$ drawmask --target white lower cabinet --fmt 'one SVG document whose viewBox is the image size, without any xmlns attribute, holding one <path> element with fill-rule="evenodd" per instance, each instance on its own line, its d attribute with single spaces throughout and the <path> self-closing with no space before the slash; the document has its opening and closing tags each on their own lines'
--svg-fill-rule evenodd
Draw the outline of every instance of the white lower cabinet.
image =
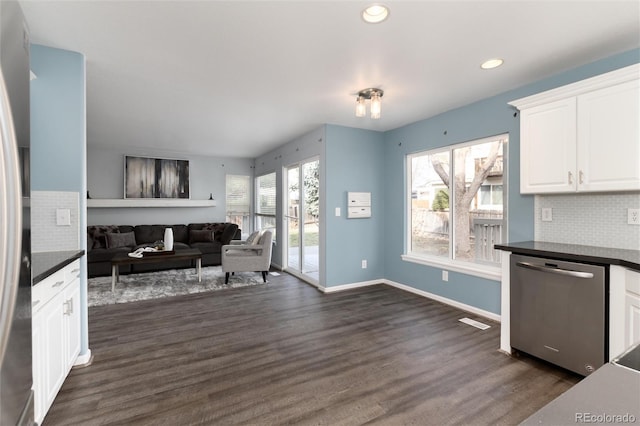
<svg viewBox="0 0 640 426">
<path fill-rule="evenodd" d="M 625 283 L 624 322 L 625 323 L 624 330 L 624 338 L 625 348 L 628 348 L 636 343 L 640 342 L 640 273 L 627 269 L 625 272 Z"/>
<path fill-rule="evenodd" d="M 78 275 L 79 271 L 79 261 L 75 261 L 63 269 L 53 274 L 35 286 L 32 292 L 32 310 L 33 379 L 35 420 L 40 424 L 54 400 L 79 353 L 80 348 L 79 283 Z"/>
</svg>

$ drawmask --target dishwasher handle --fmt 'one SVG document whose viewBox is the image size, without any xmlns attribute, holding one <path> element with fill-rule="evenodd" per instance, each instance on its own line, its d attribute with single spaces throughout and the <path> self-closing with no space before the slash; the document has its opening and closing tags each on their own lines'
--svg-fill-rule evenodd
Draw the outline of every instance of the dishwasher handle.
<svg viewBox="0 0 640 426">
<path fill-rule="evenodd" d="M 530 269 L 543 272 L 547 272 L 556 274 L 580 278 L 590 279 L 594 277 L 593 273 L 564 269 L 559 268 L 545 265 L 539 265 L 527 262 L 519 261 L 515 263 L 518 266 Z"/>
</svg>

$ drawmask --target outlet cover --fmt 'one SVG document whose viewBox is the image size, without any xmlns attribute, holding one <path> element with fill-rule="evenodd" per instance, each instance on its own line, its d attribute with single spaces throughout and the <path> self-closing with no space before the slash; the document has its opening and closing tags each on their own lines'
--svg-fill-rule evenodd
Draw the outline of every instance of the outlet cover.
<svg viewBox="0 0 640 426">
<path fill-rule="evenodd" d="M 442 272 L 442 280 L 446 282 L 447 280 L 448 282 L 448 271 L 444 270 Z"/>
<path fill-rule="evenodd" d="M 545 222 L 551 222 L 552 220 L 552 208 L 542 208 L 542 221 Z"/>
<path fill-rule="evenodd" d="M 366 269 L 367 267 L 367 260 L 362 260 L 361 263 L 362 269 Z"/>
<path fill-rule="evenodd" d="M 70 209 L 56 209 L 56 225 L 59 226 L 70 226 Z"/>
<path fill-rule="evenodd" d="M 640 209 L 629 208 L 628 211 L 628 222 L 626 223 L 633 225 L 640 225 Z"/>
</svg>

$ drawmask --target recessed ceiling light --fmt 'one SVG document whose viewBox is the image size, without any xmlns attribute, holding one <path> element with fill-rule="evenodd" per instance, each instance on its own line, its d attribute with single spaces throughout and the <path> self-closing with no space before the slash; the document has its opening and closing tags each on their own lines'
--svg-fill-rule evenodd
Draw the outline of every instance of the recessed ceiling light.
<svg viewBox="0 0 640 426">
<path fill-rule="evenodd" d="M 388 18 L 389 14 L 389 9 L 385 6 L 381 4 L 372 4 L 362 11 L 362 17 L 365 22 L 370 23 L 378 23 L 382 22 Z"/>
<path fill-rule="evenodd" d="M 495 58 L 486 61 L 481 64 L 481 68 L 484 69 L 492 69 L 500 66 L 503 64 L 503 60 L 499 58 Z"/>
</svg>

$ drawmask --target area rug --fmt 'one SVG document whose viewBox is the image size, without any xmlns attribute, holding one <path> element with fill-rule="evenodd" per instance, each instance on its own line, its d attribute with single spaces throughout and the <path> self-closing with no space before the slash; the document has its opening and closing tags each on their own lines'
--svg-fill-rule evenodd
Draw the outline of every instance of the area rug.
<svg viewBox="0 0 640 426">
<path fill-rule="evenodd" d="M 121 275 L 113 293 L 111 289 L 111 276 L 90 278 L 88 282 L 88 307 L 151 299 L 243 287 L 264 284 L 260 273 L 238 273 L 230 276 L 228 284 L 224 284 L 224 274 L 220 266 L 202 267 L 202 281 L 198 282 L 195 268 L 162 271 L 127 275 Z"/>
</svg>

